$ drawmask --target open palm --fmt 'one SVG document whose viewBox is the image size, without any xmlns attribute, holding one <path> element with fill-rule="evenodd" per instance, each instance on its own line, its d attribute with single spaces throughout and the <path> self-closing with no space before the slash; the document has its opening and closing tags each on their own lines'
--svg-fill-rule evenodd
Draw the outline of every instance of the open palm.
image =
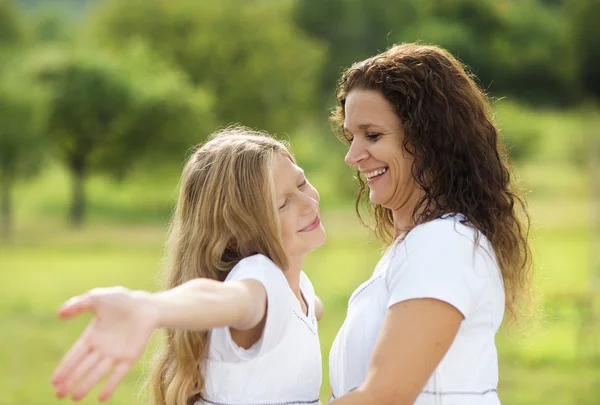
<svg viewBox="0 0 600 405">
<path fill-rule="evenodd" d="M 84 332 L 63 358 L 53 375 L 52 381 L 58 397 L 62 398 L 70 394 L 75 401 L 81 399 L 97 384 L 108 375 L 105 385 L 99 396 L 100 402 L 108 399 L 129 370 L 142 355 L 156 327 L 157 313 L 147 296 L 118 287 L 97 289 L 71 299 L 64 304 L 59 311 L 59 316 L 64 319 L 71 318 L 84 312 L 94 312 L 94 317 Z"/>
</svg>

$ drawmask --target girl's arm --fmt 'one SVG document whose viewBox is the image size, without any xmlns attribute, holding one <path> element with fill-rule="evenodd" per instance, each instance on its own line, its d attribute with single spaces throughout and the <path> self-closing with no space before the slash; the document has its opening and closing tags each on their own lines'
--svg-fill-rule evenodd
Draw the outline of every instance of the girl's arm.
<svg viewBox="0 0 600 405">
<path fill-rule="evenodd" d="M 170 290 L 153 294 L 143 293 L 139 294 L 140 299 L 156 312 L 156 327 L 177 329 L 202 331 L 217 327 L 228 326 L 238 330 L 247 330 L 256 327 L 266 314 L 267 295 L 265 289 L 261 283 L 255 280 L 232 281 L 225 283 L 208 279 L 195 279 Z"/>
<path fill-rule="evenodd" d="M 226 283 L 205 279 L 195 279 L 170 290 L 156 293 L 141 291 L 131 291 L 121 287 L 95 289 L 67 301 L 59 310 L 59 318 L 66 319 L 89 311 L 95 314 L 87 328 L 65 356 L 53 374 L 52 381 L 58 397 L 62 398 L 70 393 L 74 400 L 82 399 L 104 377 L 109 376 L 98 399 L 105 400 L 110 397 L 122 379 L 143 353 L 154 331 L 159 328 L 204 331 L 215 327 L 226 326 L 260 336 L 256 329 L 264 327 L 263 319 L 266 315 L 267 297 L 265 289 L 261 283 L 255 280 L 232 281 Z M 235 334 L 244 341 L 245 332 Z"/>
</svg>

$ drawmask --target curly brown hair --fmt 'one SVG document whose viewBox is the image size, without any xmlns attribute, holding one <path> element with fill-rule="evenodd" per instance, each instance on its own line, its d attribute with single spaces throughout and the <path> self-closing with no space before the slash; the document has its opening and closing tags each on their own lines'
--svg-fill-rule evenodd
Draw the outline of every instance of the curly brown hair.
<svg viewBox="0 0 600 405">
<path fill-rule="evenodd" d="M 523 199 L 518 195 L 512 182 L 509 160 L 505 150 L 499 142 L 487 96 L 464 66 L 447 51 L 438 47 L 418 44 L 400 44 L 366 60 L 354 64 L 343 73 L 337 92 L 338 104 L 331 117 L 339 139 L 350 144 L 343 129 L 346 98 L 353 89 L 379 91 L 392 106 L 400 118 L 405 134 L 403 148 L 414 157 L 411 173 L 416 183 L 423 191 L 423 196 L 417 203 L 412 213 L 413 227 L 435 219 L 446 213 L 462 213 L 466 218 L 466 222 L 475 229 L 477 242 L 481 233 L 489 240 L 494 250 L 503 278 L 506 295 L 506 308 L 514 320 L 517 316 L 517 298 L 529 297 L 529 284 L 532 271 L 531 254 L 528 240 L 531 221 Z M 389 244 L 393 241 L 394 229 L 392 210 L 367 202 L 375 223 L 372 229 L 379 239 Z M 357 172 L 360 186 L 355 210 L 364 225 L 359 208 L 362 199 L 368 198 L 366 185 Z"/>
</svg>

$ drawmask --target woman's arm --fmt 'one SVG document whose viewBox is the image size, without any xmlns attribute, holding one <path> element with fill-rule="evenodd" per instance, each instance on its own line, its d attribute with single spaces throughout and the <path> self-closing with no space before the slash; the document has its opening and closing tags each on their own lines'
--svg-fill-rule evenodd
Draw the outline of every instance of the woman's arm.
<svg viewBox="0 0 600 405">
<path fill-rule="evenodd" d="M 412 405 L 430 377 L 450 347 L 459 329 L 463 316 L 456 308 L 445 302 L 434 299 L 412 299 L 395 304 L 388 310 L 372 356 L 366 380 L 358 389 L 331 402 L 332 405 L 360 405 L 364 404 L 395 405 Z"/>
</svg>

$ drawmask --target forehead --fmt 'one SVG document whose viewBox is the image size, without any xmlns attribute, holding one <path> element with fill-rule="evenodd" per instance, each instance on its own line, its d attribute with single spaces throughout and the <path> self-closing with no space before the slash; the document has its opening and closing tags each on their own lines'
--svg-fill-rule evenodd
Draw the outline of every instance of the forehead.
<svg viewBox="0 0 600 405">
<path fill-rule="evenodd" d="M 293 163 L 289 157 L 282 154 L 277 154 L 274 158 L 272 166 L 272 174 L 275 188 L 275 192 L 279 195 L 285 193 L 287 188 L 292 187 L 296 187 L 297 178 L 303 175 L 303 171 L 300 167 Z"/>
<path fill-rule="evenodd" d="M 352 90 L 346 98 L 344 114 L 344 128 L 349 131 L 357 131 L 369 125 L 376 125 L 391 126 L 398 125 L 400 120 L 392 106 L 379 91 L 369 90 Z"/>
</svg>

